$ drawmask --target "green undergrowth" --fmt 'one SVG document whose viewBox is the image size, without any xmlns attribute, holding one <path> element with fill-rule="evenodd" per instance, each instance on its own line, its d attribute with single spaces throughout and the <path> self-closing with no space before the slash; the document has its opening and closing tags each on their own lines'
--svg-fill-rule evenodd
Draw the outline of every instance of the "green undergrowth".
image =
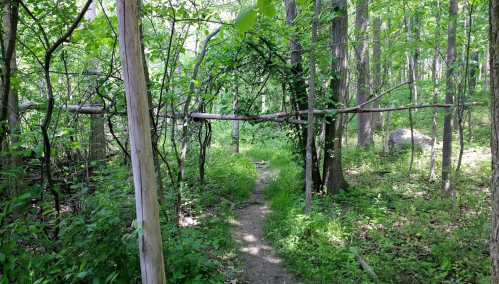
<svg viewBox="0 0 499 284">
<path fill-rule="evenodd" d="M 60 224 L 55 222 L 53 207 L 49 196 L 35 206 L 25 206 L 42 189 L 35 184 L 24 196 L 0 203 L 2 223 L 0 229 L 0 283 L 140 283 L 139 252 L 137 238 L 140 231 L 136 223 L 135 201 L 132 177 L 128 167 L 110 161 L 107 166 L 96 171 L 90 187 L 81 183 L 75 183 L 63 192 L 62 216 Z M 257 177 L 256 168 L 248 159 L 214 146 L 207 155 L 205 185 L 200 187 L 193 161 L 186 175 L 186 186 L 182 194 L 182 215 L 180 228 L 175 227 L 172 212 L 174 195 L 169 178 L 165 177 L 166 201 L 160 207 L 160 218 L 167 283 L 224 283 L 240 266 L 235 257 L 235 249 L 229 229 L 228 216 L 233 216 L 229 204 L 223 200 L 234 202 L 246 198 Z M 12 210 L 17 210 L 17 219 L 5 221 L 5 216 L 11 216 Z M 54 225 L 61 229 L 57 238 L 53 237 Z M 197 162 L 192 156 L 188 158 Z"/>
<path fill-rule="evenodd" d="M 429 153 L 422 151 L 416 152 L 413 170 L 409 171 L 410 151 L 406 149 L 392 154 L 384 155 L 379 147 L 367 152 L 362 150 L 351 149 L 343 155 L 345 177 L 350 184 L 350 188 L 335 195 L 322 194 L 313 196 L 312 214 L 308 219 L 304 214 L 303 172 L 301 167 L 294 162 L 291 145 L 285 142 L 266 141 L 256 143 L 245 151 L 255 159 L 265 160 L 276 173 L 275 178 L 269 184 L 266 194 L 271 200 L 270 206 L 274 213 L 268 215 L 265 225 L 266 236 L 295 273 L 301 276 L 303 283 L 372 283 L 374 279 L 365 271 L 361 270 L 355 256 L 356 252 L 372 267 L 382 283 L 489 283 L 489 234 L 490 202 L 489 198 L 490 156 L 486 148 L 479 143 L 466 148 L 461 172 L 454 175 L 453 183 L 456 193 L 456 209 L 452 204 L 452 199 L 442 196 L 438 179 L 429 179 Z M 456 158 L 459 149 L 456 144 L 453 149 Z M 441 157 L 437 155 L 437 161 L 441 161 Z"/>
</svg>

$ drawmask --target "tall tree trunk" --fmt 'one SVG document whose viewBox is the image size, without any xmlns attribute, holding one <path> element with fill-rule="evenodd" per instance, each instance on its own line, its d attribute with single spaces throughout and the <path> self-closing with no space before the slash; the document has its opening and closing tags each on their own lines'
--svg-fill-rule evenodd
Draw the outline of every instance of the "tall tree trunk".
<svg viewBox="0 0 499 284">
<path fill-rule="evenodd" d="M 9 110 L 7 119 L 10 133 L 10 144 L 17 144 L 19 141 L 19 136 L 21 133 L 20 124 L 18 88 L 10 88 L 8 99 Z M 11 9 L 7 1 L 3 7 L 3 25 L 4 35 L 9 35 L 4 38 L 4 46 L 8 46 L 8 43 L 11 36 Z M 19 195 L 21 190 L 20 186 L 21 180 L 21 175 L 17 172 L 15 176 L 10 178 L 10 189 L 11 187 L 10 195 L 15 196 Z M 10 64 L 11 78 L 16 75 L 17 67 L 15 51 L 15 46 L 9 63 L 5 62 L 5 64 Z M 17 168 L 21 167 L 23 164 L 22 156 L 15 152 L 11 157 L 11 162 L 12 167 Z M 19 148 L 14 150 L 20 150 Z"/>
<path fill-rule="evenodd" d="M 19 12 L 19 1 L 13 0 L 6 3 L 3 8 L 4 10 L 8 10 L 8 13 L 4 14 L 3 19 L 8 18 L 8 31 L 5 23 L 4 26 L 6 32 L 4 40 L 4 47 L 2 50 L 2 83 L 0 109 L 0 122 L 6 121 L 8 116 L 8 110 L 11 87 L 11 61 L 14 56 L 15 50 Z M 0 147 L 2 146 L 8 132 L 7 125 L 1 122 Z"/>
<path fill-rule="evenodd" d="M 98 164 L 103 165 L 105 164 L 106 154 L 106 140 L 104 122 L 105 124 L 105 119 L 104 115 L 100 114 L 90 114 L 90 132 L 91 134 L 89 140 L 89 160 L 94 161 L 99 161 Z M 96 18 L 96 10 L 95 5 L 93 2 L 85 14 L 85 18 L 90 21 Z M 96 90 L 97 84 L 95 76 L 90 76 L 89 80 L 93 82 L 90 87 L 91 89 L 92 96 L 91 100 L 100 99 L 96 98 L 98 90 Z M 93 73 L 96 73 L 98 69 L 97 61 L 95 59 L 91 59 L 88 69 Z"/>
<path fill-rule="evenodd" d="M 437 116 L 438 112 L 436 107 L 433 108 L 432 131 L 431 161 L 430 166 L 430 178 L 435 177 L 435 171 L 436 149 L 437 123 Z M 433 59 L 432 71 L 433 89 L 433 102 L 434 104 L 438 102 L 438 82 L 439 78 L 437 73 L 439 69 L 438 65 L 439 63 L 439 49 L 438 40 L 435 46 L 435 53 Z M 436 26 L 438 27 L 440 23 L 440 19 L 441 5 L 440 0 L 438 0 L 437 3 Z M 439 40 L 440 34 L 439 29 L 436 29 L 435 38 Z"/>
<path fill-rule="evenodd" d="M 153 151 L 152 147 L 146 84 L 143 70 L 143 63 L 141 55 L 140 33 L 138 23 L 137 0 L 117 0 L 117 13 L 120 51 L 127 102 L 128 125 L 131 145 L 131 154 L 135 189 L 137 221 L 142 233 L 138 234 L 142 282 L 149 284 L 166 283 L 159 217 L 156 183 L 154 175 Z"/>
<path fill-rule="evenodd" d="M 381 79 L 382 74 L 381 71 L 381 51 L 380 36 L 381 22 L 379 17 L 375 17 L 373 21 L 373 54 L 374 58 L 373 65 L 373 86 L 375 95 L 379 94 L 382 86 Z M 372 120 L 371 124 L 374 129 L 378 130 L 382 130 L 381 116 L 381 112 L 372 113 Z M 380 107 L 381 98 L 372 103 L 372 107 Z"/>
<path fill-rule="evenodd" d="M 491 198 L 491 231 L 490 242 L 491 248 L 490 252 L 491 266 L 491 284 L 499 284 L 499 70 L 498 66 L 499 62 L 499 0 L 490 0 L 489 5 L 489 44 L 491 75 L 490 73 L 491 92 L 492 94 L 491 99 L 492 133 L 491 140 L 492 162 Z"/>
<path fill-rule="evenodd" d="M 386 112 L 385 127 L 385 133 L 384 137 L 383 150 L 384 154 L 387 154 L 389 148 L 389 144 L 390 122 L 390 112 Z M 385 82 L 387 82 L 387 87 L 390 87 L 391 84 L 392 70 L 393 65 L 391 60 L 388 60 L 388 61 L 385 65 L 386 70 L 385 75 L 386 73 L 386 78 Z M 391 19 L 388 19 L 387 28 L 387 30 L 389 34 L 387 35 L 389 48 L 391 48 L 392 44 L 392 36 L 390 32 L 391 28 Z M 387 106 L 388 108 L 390 105 L 390 101 L 388 101 Z"/>
<path fill-rule="evenodd" d="M 310 52 L 310 70 L 309 91 L 308 106 L 307 129 L 306 166 L 306 182 L 305 205 L 305 214 L 310 216 L 311 212 L 311 194 L 313 187 L 312 172 L 313 162 L 312 160 L 314 151 L 311 146 L 314 140 L 313 129 L 314 125 L 313 114 L 313 107 L 315 87 L 315 76 L 316 70 L 314 52 Z M 315 13 L 312 24 L 312 33 L 311 44 L 312 48 L 315 45 L 317 37 L 318 19 L 320 12 L 321 0 L 316 0 L 315 5 Z"/>
<path fill-rule="evenodd" d="M 333 94 L 332 99 L 332 103 L 328 104 L 328 108 L 333 108 L 339 103 L 345 103 L 347 91 L 348 65 L 348 23 L 347 0 L 332 0 L 333 9 L 340 14 L 338 17 L 334 18 L 332 24 L 333 59 L 334 63 L 331 69 L 339 75 L 332 79 L 330 84 Z M 324 186 L 326 187 L 329 194 L 334 194 L 338 193 L 340 189 L 348 189 L 348 184 L 344 177 L 341 158 L 342 156 L 342 147 L 343 115 L 339 114 L 335 117 L 326 116 L 323 174 Z"/>
<path fill-rule="evenodd" d="M 291 51 L 291 72 L 293 77 L 293 81 L 292 85 L 294 94 L 299 110 L 305 110 L 308 108 L 307 99 L 308 98 L 306 85 L 303 72 L 303 65 L 301 51 L 301 47 L 298 41 L 298 35 L 294 35 L 290 38 L 289 47 Z M 295 0 L 284 0 L 286 8 L 286 24 L 291 27 L 295 26 L 294 22 L 297 16 L 297 12 Z M 320 191 L 321 187 L 321 180 L 319 167 L 316 155 L 312 155 L 312 159 L 313 171 L 312 169 L 313 184 L 315 188 L 315 191 Z M 301 136 L 301 152 L 304 159 L 306 160 L 306 150 L 307 128 L 302 127 Z M 314 153 L 316 148 L 315 143 L 315 139 L 313 139 L 311 147 Z"/>
<path fill-rule="evenodd" d="M 454 100 L 453 83 L 453 72 L 454 70 L 452 66 L 456 58 L 456 31 L 457 21 L 455 17 L 457 13 L 457 0 L 449 0 L 449 18 L 450 20 L 448 28 L 448 35 L 447 58 L 446 62 L 447 66 L 446 79 L 446 97 L 445 104 L 453 104 Z M 450 181 L 451 171 L 452 166 L 451 162 L 452 150 L 452 128 L 453 114 L 450 107 L 446 107 L 445 111 L 443 135 L 442 166 L 442 190 L 445 195 L 450 196 L 452 192 Z"/>
<path fill-rule="evenodd" d="M 369 17 L 368 12 L 368 0 L 357 0 L 356 29 L 358 33 L 356 39 L 357 45 L 355 50 L 355 54 L 357 62 L 357 75 L 356 98 L 356 105 L 359 105 L 367 101 L 370 93 L 369 84 L 369 61 L 368 38 L 368 21 Z M 357 116 L 357 125 L 358 141 L 357 146 L 367 149 L 374 143 L 371 125 L 371 115 L 368 113 L 359 113 Z"/>
<path fill-rule="evenodd" d="M 151 90 L 150 91 L 151 85 L 149 71 L 146 60 L 145 55 L 144 34 L 143 30 L 144 26 L 142 23 L 142 15 L 141 10 L 142 4 L 142 0 L 138 0 L 138 5 L 139 11 L 138 18 L 141 22 L 139 26 L 140 39 L 141 45 L 141 52 L 143 64 L 143 69 L 146 85 L 148 103 L 150 115 L 150 126 L 152 135 L 151 140 L 153 151 L 153 159 L 155 171 L 156 181 L 158 188 L 158 196 L 163 204 L 165 200 L 165 193 L 162 174 L 161 170 L 161 166 L 159 160 L 159 152 L 158 145 L 159 135 L 157 130 L 157 126 L 154 119 L 153 102 Z"/>
<path fill-rule="evenodd" d="M 232 147 L 233 153 L 239 153 L 239 121 L 237 120 L 233 120 L 233 124 L 232 143 Z M 233 110 L 234 114 L 236 114 L 238 106 L 239 101 L 238 86 L 237 74 L 234 74 L 234 83 L 233 104 Z"/>
<path fill-rule="evenodd" d="M 486 54 L 486 58 L 484 66 L 484 75 L 484 91 L 487 92 L 490 90 L 490 55 L 487 51 Z"/>
<path fill-rule="evenodd" d="M 472 54 L 471 57 L 471 61 L 469 85 L 469 100 L 472 101 L 475 93 L 476 85 L 476 74 L 478 67 L 479 69 L 478 60 L 478 53 L 475 49 Z M 468 110 L 468 141 L 471 141 L 472 137 L 471 116 L 471 107 L 469 107 Z"/>
</svg>

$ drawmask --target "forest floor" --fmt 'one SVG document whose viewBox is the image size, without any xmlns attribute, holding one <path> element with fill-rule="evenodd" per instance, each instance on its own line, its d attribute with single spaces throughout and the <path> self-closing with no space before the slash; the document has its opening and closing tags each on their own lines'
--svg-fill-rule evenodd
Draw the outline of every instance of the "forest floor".
<svg viewBox="0 0 499 284">
<path fill-rule="evenodd" d="M 231 229 L 236 241 L 244 267 L 240 272 L 244 283 L 273 284 L 284 284 L 301 283 L 298 279 L 287 272 L 282 260 L 275 255 L 274 249 L 264 238 L 264 231 L 263 227 L 265 216 L 270 211 L 261 192 L 268 186 L 268 181 L 272 176 L 273 172 L 265 167 L 265 163 L 256 163 L 259 172 L 259 176 L 253 189 L 250 194 L 250 198 L 246 205 L 236 210 L 236 212 L 239 216 L 239 220 L 232 221 L 233 225 Z"/>
</svg>

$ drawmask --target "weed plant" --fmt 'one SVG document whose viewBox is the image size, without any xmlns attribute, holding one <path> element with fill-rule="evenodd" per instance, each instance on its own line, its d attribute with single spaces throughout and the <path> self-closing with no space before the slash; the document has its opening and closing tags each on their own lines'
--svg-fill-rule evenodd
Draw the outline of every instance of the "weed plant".
<svg viewBox="0 0 499 284">
<path fill-rule="evenodd" d="M 430 152 L 421 150 L 416 151 L 413 169 L 409 172 L 410 150 L 406 148 L 392 153 L 383 154 L 381 143 L 382 133 L 375 133 L 375 146 L 370 152 L 355 148 L 355 133 L 349 134 L 349 150 L 343 152 L 343 163 L 345 175 L 350 187 L 335 195 L 314 195 L 311 217 L 304 216 L 303 172 L 293 156 L 291 144 L 281 139 L 277 141 L 263 137 L 254 139 L 255 143 L 244 152 L 258 160 L 266 160 L 277 173 L 275 179 L 271 181 L 266 192 L 271 201 L 272 214 L 267 217 L 265 225 L 266 235 L 289 266 L 302 278 L 302 283 L 373 283 L 367 272 L 361 270 L 355 256 L 356 252 L 370 265 L 383 283 L 489 283 L 490 190 L 490 151 L 488 147 L 490 132 L 486 98 L 482 97 L 486 105 L 477 107 L 472 111 L 472 141 L 465 143 L 463 162 L 460 173 L 453 173 L 452 183 L 457 196 L 455 208 L 452 199 L 442 196 L 439 175 L 441 168 L 441 150 L 437 149 L 437 177 L 429 178 Z M 392 116 L 392 129 L 403 127 L 408 128 L 406 116 Z M 431 135 L 431 123 L 425 119 L 418 120 L 416 130 Z M 453 161 L 457 161 L 459 145 L 455 138 L 453 148 Z M 419 110 L 416 117 L 431 116 L 431 110 Z M 275 136 L 286 137 L 282 132 Z M 466 128 L 465 139 L 468 133 Z"/>
</svg>

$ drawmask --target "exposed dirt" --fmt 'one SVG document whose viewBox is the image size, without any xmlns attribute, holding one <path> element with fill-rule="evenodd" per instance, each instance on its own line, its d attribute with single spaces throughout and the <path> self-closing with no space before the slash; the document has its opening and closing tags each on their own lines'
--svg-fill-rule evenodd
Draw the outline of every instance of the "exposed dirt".
<svg viewBox="0 0 499 284">
<path fill-rule="evenodd" d="M 239 209 L 236 211 L 241 218 L 233 223 L 235 223 L 231 230 L 239 246 L 240 255 L 245 266 L 241 272 L 244 279 L 242 283 L 273 284 L 293 284 L 301 282 L 295 277 L 291 276 L 283 266 L 282 260 L 275 255 L 274 249 L 264 238 L 263 226 L 265 214 L 269 213 L 270 211 L 261 192 L 267 186 L 269 178 L 272 176 L 272 172 L 266 168 L 264 163 L 255 163 L 260 172 L 255 188 L 251 192 L 249 205 Z"/>
</svg>

